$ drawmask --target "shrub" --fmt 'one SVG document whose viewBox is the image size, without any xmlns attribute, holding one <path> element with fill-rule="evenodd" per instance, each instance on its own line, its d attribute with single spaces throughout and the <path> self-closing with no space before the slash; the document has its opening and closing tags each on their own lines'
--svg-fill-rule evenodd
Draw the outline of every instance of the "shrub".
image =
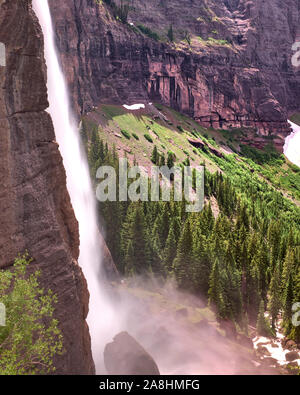
<svg viewBox="0 0 300 395">
<path fill-rule="evenodd" d="M 146 133 L 147 134 L 144 134 L 145 139 L 149 142 L 152 143 L 153 143 L 153 140 L 150 135 Z"/>
<path fill-rule="evenodd" d="M 123 129 L 122 128 L 121 132 L 126 139 L 130 140 L 131 137 L 129 132 Z"/>
<path fill-rule="evenodd" d="M 207 44 L 216 45 L 227 46 L 231 44 L 226 40 L 224 39 L 217 39 L 210 37 L 209 37 L 207 41 L 209 43 Z"/>
<path fill-rule="evenodd" d="M 128 3 L 128 2 L 123 3 L 123 0 L 120 5 L 118 5 L 112 0 L 104 0 L 105 3 L 112 8 L 113 14 L 116 19 L 116 20 L 120 20 L 121 22 L 125 24 L 127 23 L 129 11 L 131 10 L 131 6 Z M 97 2 L 95 3 L 101 4 L 102 2 L 102 0 L 94 0 Z"/>
<path fill-rule="evenodd" d="M 139 140 L 139 137 L 134 133 L 132 133 L 132 136 L 137 140 Z"/>
<path fill-rule="evenodd" d="M 6 326 L 0 328 L 0 375 L 24 375 L 47 374 L 55 371 L 53 364 L 53 360 L 54 356 L 61 354 L 63 345 L 62 342 L 62 335 L 58 327 L 58 322 L 53 316 L 54 306 L 57 301 L 57 297 L 51 291 L 45 292 L 40 286 L 39 280 L 40 272 L 38 271 L 27 270 L 31 261 L 26 254 L 24 256 L 20 256 L 14 261 L 13 271 L 9 270 L 0 270 L 0 301 L 6 306 Z"/>
<path fill-rule="evenodd" d="M 149 28 L 141 24 L 137 25 L 138 28 L 142 33 L 155 40 L 158 41 L 160 40 L 160 36 L 155 32 L 153 31 Z"/>
<path fill-rule="evenodd" d="M 241 151 L 242 155 L 253 160 L 255 162 L 260 164 L 269 163 L 273 163 L 280 158 L 280 154 L 276 151 L 273 145 L 269 144 L 264 147 L 264 151 L 261 150 L 250 146 L 245 145 L 241 145 Z"/>
</svg>

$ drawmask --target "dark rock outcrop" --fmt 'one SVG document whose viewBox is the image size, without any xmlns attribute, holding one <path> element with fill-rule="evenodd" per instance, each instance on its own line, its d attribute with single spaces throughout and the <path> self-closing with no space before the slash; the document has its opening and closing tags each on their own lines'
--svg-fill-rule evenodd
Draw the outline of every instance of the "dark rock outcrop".
<svg viewBox="0 0 300 395">
<path fill-rule="evenodd" d="M 127 104 L 137 102 L 160 101 L 193 117 L 205 126 L 229 129 L 233 127 L 251 128 L 255 137 L 248 143 L 253 144 L 258 137 L 260 146 L 266 144 L 261 135 L 273 135 L 275 145 L 282 150 L 284 138 L 290 131 L 287 121 L 288 116 L 299 109 L 300 97 L 300 72 L 291 65 L 292 47 L 299 34 L 299 0 L 289 0 L 282 2 L 251 0 L 228 1 L 222 0 L 208 0 L 204 2 L 189 0 L 174 0 L 167 2 L 156 0 L 133 0 L 134 11 L 129 13 L 129 21 L 135 25 L 144 24 L 165 37 L 168 28 L 172 22 L 178 45 L 155 41 L 142 34 L 133 26 L 125 25 L 115 20 L 110 9 L 103 1 L 100 6 L 89 0 L 66 0 L 62 3 L 56 0 L 49 0 L 56 30 L 58 47 L 78 114 L 87 112 L 95 105 L 105 102 Z M 182 33 L 186 28 L 193 37 L 191 47 L 187 44 Z M 186 16 L 182 17 L 183 8 Z"/>
<path fill-rule="evenodd" d="M 104 363 L 109 374 L 120 375 L 159 375 L 160 373 L 158 368 L 155 362 L 148 352 L 131 336 L 126 332 L 122 332 L 114 337 L 113 342 L 106 345 L 104 352 Z"/>
<path fill-rule="evenodd" d="M 290 350 L 291 351 L 297 349 L 297 343 L 293 340 L 286 338 L 285 337 L 282 341 L 282 346 L 286 349 Z"/>
<path fill-rule="evenodd" d="M 299 359 L 299 353 L 296 351 L 291 351 L 287 353 L 285 357 L 286 357 L 286 361 L 287 361 L 291 362 L 296 360 Z"/>
<path fill-rule="evenodd" d="M 31 0 L 0 0 L 0 41 L 6 45 L 6 67 L 0 67 L 0 169 L 0 205 L 1 215 L 0 238 L 0 268 L 6 268 L 12 265 L 15 257 L 27 249 L 33 260 L 31 268 L 41 270 L 42 274 L 41 278 L 42 286 L 46 289 L 52 289 L 58 298 L 55 314 L 63 334 L 65 353 L 55 359 L 56 374 L 94 374 L 94 366 L 91 353 L 90 335 L 85 319 L 87 315 L 89 296 L 85 279 L 77 262 L 79 246 L 78 226 L 66 187 L 66 176 L 56 141 L 51 118 L 45 110 L 48 106 L 46 83 L 46 70 L 43 52 L 43 37 L 38 21 L 31 8 Z"/>
</svg>

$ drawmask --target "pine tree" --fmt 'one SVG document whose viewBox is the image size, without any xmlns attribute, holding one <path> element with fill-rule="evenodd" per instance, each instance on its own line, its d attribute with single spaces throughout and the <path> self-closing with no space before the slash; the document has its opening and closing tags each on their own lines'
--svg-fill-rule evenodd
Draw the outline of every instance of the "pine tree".
<svg viewBox="0 0 300 395">
<path fill-rule="evenodd" d="M 189 221 L 187 220 L 184 225 L 184 227 L 180 239 L 179 239 L 177 251 L 173 266 L 177 282 L 179 287 L 187 289 L 190 287 L 192 276 L 193 268 L 192 245 L 192 238 Z"/>
<path fill-rule="evenodd" d="M 96 166 L 95 166 L 100 157 L 100 150 L 101 144 L 98 132 L 96 128 L 94 128 L 92 132 L 92 134 L 89 152 L 88 159 L 92 172 L 92 176 L 94 179 L 96 172 Z"/>
<path fill-rule="evenodd" d="M 292 307 L 294 298 L 293 285 L 293 277 L 291 272 L 285 285 L 283 296 L 284 317 L 284 319 L 288 326 L 290 325 L 290 321 L 292 317 Z"/>
<path fill-rule="evenodd" d="M 174 40 L 174 38 L 173 25 L 171 24 L 168 30 L 168 31 L 167 35 L 170 41 L 173 42 Z"/>
<path fill-rule="evenodd" d="M 259 270 L 257 262 L 253 259 L 251 263 L 251 269 L 248 278 L 247 276 L 242 279 L 242 289 L 244 305 L 245 310 L 247 311 L 250 322 L 257 320 L 257 316 L 259 311 L 259 307 L 261 298 L 259 286 Z"/>
<path fill-rule="evenodd" d="M 279 262 L 276 266 L 274 273 L 271 280 L 269 294 L 270 292 L 270 298 L 268 307 L 271 315 L 272 321 L 272 329 L 275 329 L 276 322 L 281 306 L 280 277 L 279 266 Z"/>
<path fill-rule="evenodd" d="M 159 163 L 159 156 L 158 151 L 156 145 L 155 145 L 152 152 L 151 160 L 153 164 L 158 165 Z"/>
<path fill-rule="evenodd" d="M 282 226 L 279 221 L 272 220 L 268 228 L 267 237 L 268 241 L 269 249 L 272 253 L 273 262 L 275 263 L 277 260 L 279 256 L 280 248 L 280 230 Z"/>
<path fill-rule="evenodd" d="M 144 214 L 139 204 L 133 214 L 132 224 L 130 232 L 130 237 L 132 241 L 132 255 L 134 262 L 134 273 L 141 274 L 147 272 L 149 269 L 149 264 L 148 245 L 146 237 L 144 218 Z"/>
<path fill-rule="evenodd" d="M 80 133 L 83 145 L 84 145 L 85 149 L 87 148 L 88 140 L 88 138 L 87 129 L 84 121 L 82 121 L 80 131 Z"/>
<path fill-rule="evenodd" d="M 265 304 L 263 300 L 261 300 L 260 304 L 258 317 L 257 322 L 257 331 L 259 335 L 264 336 L 269 336 L 272 334 L 271 331 L 269 324 L 264 314 L 265 312 L 264 304 L 265 306 Z"/>
<path fill-rule="evenodd" d="M 171 169 L 173 166 L 174 168 L 174 154 L 172 152 L 168 152 L 167 163 L 168 168 Z"/>
<path fill-rule="evenodd" d="M 209 304 L 213 306 L 216 310 L 218 316 L 223 318 L 224 307 L 224 303 L 222 295 L 222 288 L 220 272 L 220 264 L 218 258 L 216 258 L 213 265 L 210 277 L 208 294 L 209 300 Z"/>
<path fill-rule="evenodd" d="M 159 205 L 160 209 L 160 213 L 157 215 L 153 226 L 152 235 L 152 243 L 154 248 L 159 256 L 161 256 L 162 250 L 165 245 L 167 237 L 168 237 L 169 229 L 169 214 L 170 210 L 169 208 L 169 204 L 164 202 L 165 203 L 163 203 Z"/>
<path fill-rule="evenodd" d="M 134 253 L 132 240 L 130 240 L 128 244 L 127 250 L 125 258 L 125 275 L 128 277 L 132 277 L 136 274 L 135 272 Z"/>
<path fill-rule="evenodd" d="M 144 274 L 149 270 L 150 262 L 149 244 L 148 243 L 146 229 L 145 217 L 140 203 L 132 203 L 129 207 L 125 220 L 123 223 L 121 231 L 121 255 L 123 258 L 125 263 L 124 272 L 129 270 L 137 274 Z M 131 257 L 133 262 L 132 267 L 128 268 L 126 267 L 127 263 L 126 259 L 127 255 Z M 131 240 L 133 246 L 129 249 L 129 244 Z"/>
<path fill-rule="evenodd" d="M 223 286 L 222 297 L 224 304 L 224 318 L 228 318 L 235 321 L 240 323 L 242 318 L 242 302 L 240 282 L 240 273 L 235 269 L 228 266 L 223 271 L 222 276 L 223 280 L 222 283 Z"/>
<path fill-rule="evenodd" d="M 165 166 L 165 161 L 166 163 L 165 158 L 164 154 L 161 154 L 160 157 L 159 165 L 160 167 Z"/>
<path fill-rule="evenodd" d="M 259 271 L 260 288 L 260 292 L 261 296 L 265 302 L 266 304 L 267 300 L 268 283 L 267 276 L 267 272 L 269 264 L 269 260 L 267 247 L 263 240 L 258 249 L 257 254 L 254 258 L 256 260 Z"/>
<path fill-rule="evenodd" d="M 195 262 L 194 279 L 193 277 L 195 291 L 198 292 L 206 297 L 209 287 L 209 279 L 211 271 L 211 258 L 209 248 L 209 244 L 207 238 L 202 234 L 200 232 L 196 233 L 193 227 L 193 254 L 195 258 Z"/>
<path fill-rule="evenodd" d="M 165 248 L 163 252 L 163 264 L 165 268 L 167 273 L 168 273 L 172 272 L 173 262 L 176 256 L 176 241 L 174 227 L 174 222 L 172 222 L 170 228 L 168 236 L 166 241 Z"/>
<path fill-rule="evenodd" d="M 293 269 L 294 263 L 294 253 L 292 249 L 290 247 L 287 251 L 287 252 L 283 265 L 282 275 L 282 279 L 283 291 L 290 277 L 291 273 Z"/>
<path fill-rule="evenodd" d="M 294 302 L 295 304 L 300 302 L 300 268 L 298 265 L 298 268 L 297 275 L 295 279 L 294 296 Z M 300 325 L 295 325 L 295 322 L 289 334 L 290 337 L 295 340 L 295 342 L 299 343 L 300 341 Z M 297 315 L 296 319 L 298 324 L 299 322 L 300 317 L 299 314 L 299 307 L 298 309 L 293 311 L 294 312 L 292 313 Z"/>
</svg>

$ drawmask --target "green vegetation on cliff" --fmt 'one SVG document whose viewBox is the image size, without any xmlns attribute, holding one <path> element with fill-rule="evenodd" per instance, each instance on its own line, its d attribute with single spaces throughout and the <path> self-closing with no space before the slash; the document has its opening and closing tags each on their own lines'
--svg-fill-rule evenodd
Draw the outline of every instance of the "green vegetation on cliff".
<svg viewBox="0 0 300 395">
<path fill-rule="evenodd" d="M 55 371 L 53 364 L 53 358 L 62 352 L 62 336 L 58 326 L 58 321 L 53 318 L 54 306 L 57 300 L 51 291 L 46 292 L 40 287 L 39 280 L 40 273 L 29 271 L 29 266 L 30 261 L 27 255 L 17 257 L 12 270 L 0 270 L 0 301 L 5 306 L 6 312 L 5 326 L 0 326 L 0 375 L 24 375 L 47 374 Z"/>
</svg>

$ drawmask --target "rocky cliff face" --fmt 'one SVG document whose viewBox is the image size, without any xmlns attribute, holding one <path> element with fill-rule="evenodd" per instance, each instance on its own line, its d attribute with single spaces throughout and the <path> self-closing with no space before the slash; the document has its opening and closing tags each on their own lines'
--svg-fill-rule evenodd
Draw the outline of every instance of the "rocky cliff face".
<svg viewBox="0 0 300 395">
<path fill-rule="evenodd" d="M 129 26 L 115 20 L 111 7 L 103 2 L 99 5 L 89 0 L 67 0 L 62 3 L 56 0 L 49 0 L 57 35 L 57 43 L 78 114 L 87 112 L 94 106 L 104 102 L 127 104 L 144 101 L 159 101 L 192 116 L 205 126 L 228 129 L 234 127 L 253 128 L 256 142 L 263 141 L 258 135 L 272 135 L 278 148 L 282 148 L 284 137 L 290 132 L 286 121 L 290 113 L 299 110 L 300 89 L 300 72 L 291 66 L 292 46 L 299 35 L 299 0 L 276 2 L 272 0 L 208 0 L 200 2 L 196 0 L 130 0 L 132 9 L 129 13 Z M 141 24 L 160 34 L 161 41 L 156 41 L 143 34 L 135 27 Z M 172 23 L 175 37 L 175 44 L 167 42 L 167 30 Z"/>
<path fill-rule="evenodd" d="M 60 322 L 64 338 L 65 353 L 55 361 L 58 374 L 94 374 L 94 365 L 92 360 L 89 333 L 85 320 L 88 310 L 88 293 L 86 283 L 80 268 L 77 263 L 79 244 L 78 225 L 73 212 L 66 186 L 66 178 L 61 156 L 56 142 L 51 118 L 45 110 L 48 106 L 46 83 L 46 70 L 43 53 L 43 37 L 37 20 L 31 8 L 31 0 L 0 0 L 0 41 L 6 45 L 6 67 L 0 67 L 0 130 L 1 134 L 0 145 L 0 203 L 1 215 L 0 238 L 0 268 L 9 267 L 18 253 L 23 253 L 26 249 L 34 260 L 32 264 L 34 269 L 40 269 L 42 273 L 41 281 L 45 289 L 51 289 L 58 295 L 58 305 L 55 313 Z"/>
</svg>

